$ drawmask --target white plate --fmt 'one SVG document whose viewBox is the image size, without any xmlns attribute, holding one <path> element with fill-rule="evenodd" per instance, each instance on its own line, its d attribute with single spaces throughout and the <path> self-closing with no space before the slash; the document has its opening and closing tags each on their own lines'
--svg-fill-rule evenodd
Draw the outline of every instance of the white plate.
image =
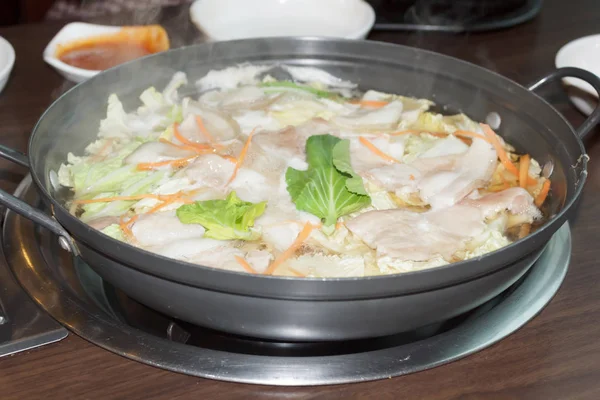
<svg viewBox="0 0 600 400">
<path fill-rule="evenodd" d="M 0 37 L 0 93 L 4 89 L 15 62 L 15 53 L 14 49 L 10 43 L 2 37 Z"/>
<path fill-rule="evenodd" d="M 115 26 L 109 26 L 75 22 L 66 25 L 57 33 L 44 50 L 43 54 L 43 58 L 46 62 L 57 70 L 61 75 L 67 79 L 78 83 L 88 79 L 102 71 L 94 70 L 90 70 L 74 67 L 59 60 L 56 56 L 57 45 L 75 40 L 99 35 L 119 32 L 123 27 Z"/>
<path fill-rule="evenodd" d="M 194 24 L 212 40 L 228 40 L 258 37 L 289 36 L 317 36 L 356 39 L 364 39 L 372 28 L 375 21 L 375 13 L 372 7 L 363 0 L 196 0 L 190 8 L 190 17 Z"/>
<path fill-rule="evenodd" d="M 580 38 L 568 43 L 557 52 L 555 60 L 555 64 L 557 68 L 568 67 L 577 67 L 591 72 L 600 77 L 600 34 Z M 587 115 L 591 113 L 598 103 L 598 95 L 591 85 L 577 78 L 564 78 L 564 82 L 568 85 L 568 91 L 569 97 L 575 106 L 583 113 Z"/>
</svg>

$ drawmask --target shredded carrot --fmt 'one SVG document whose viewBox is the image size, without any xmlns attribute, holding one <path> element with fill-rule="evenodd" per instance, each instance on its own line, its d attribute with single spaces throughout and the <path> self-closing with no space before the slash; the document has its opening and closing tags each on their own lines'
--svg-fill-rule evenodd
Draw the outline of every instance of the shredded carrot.
<svg viewBox="0 0 600 400">
<path fill-rule="evenodd" d="M 409 177 L 410 180 L 415 180 L 415 176 L 411 174 Z"/>
<path fill-rule="evenodd" d="M 312 225 L 310 223 L 306 223 L 301 231 L 298 235 L 295 240 L 290 247 L 278 256 L 269 266 L 265 272 L 266 275 L 272 275 L 275 270 L 284 262 L 289 258 L 294 255 L 296 251 L 309 236 L 313 229 Z"/>
<path fill-rule="evenodd" d="M 154 213 L 167 206 L 173 203 L 181 200 L 182 195 L 180 194 L 176 194 L 171 198 L 166 200 L 161 203 L 158 204 L 146 212 L 145 214 L 150 214 Z"/>
<path fill-rule="evenodd" d="M 335 229 L 339 229 L 344 225 L 343 222 L 339 221 L 338 221 L 335 226 Z"/>
<path fill-rule="evenodd" d="M 478 138 L 483 140 L 489 143 L 491 143 L 490 139 L 487 137 L 483 135 L 473 132 L 461 130 L 458 130 L 454 132 L 455 137 L 456 136 L 461 136 L 473 138 Z"/>
<path fill-rule="evenodd" d="M 119 221 L 119 225 L 124 235 L 128 240 L 128 241 L 133 242 L 135 241 L 135 237 L 130 227 L 130 225 L 134 223 L 139 217 L 140 216 L 136 215 L 125 222 L 124 217 L 125 216 L 121 216 Z"/>
<path fill-rule="evenodd" d="M 351 102 L 354 104 L 358 104 L 362 107 L 375 108 L 380 108 L 384 107 L 390 103 L 386 101 L 366 100 L 357 100 L 359 101 L 355 101 Z"/>
<path fill-rule="evenodd" d="M 197 155 L 192 156 L 179 159 L 169 160 L 159 162 L 143 163 L 137 164 L 137 169 L 142 170 L 150 170 L 164 166 L 171 166 L 175 168 L 183 167 L 189 163 L 193 159 L 197 157 Z"/>
<path fill-rule="evenodd" d="M 241 166 L 244 160 L 250 145 L 251 140 L 256 128 L 255 129 L 251 131 L 244 145 L 238 158 L 237 158 L 235 167 L 231 177 L 230 178 L 226 184 L 227 185 L 232 182 L 235 178 L 239 169 Z"/>
<path fill-rule="evenodd" d="M 88 204 L 104 202 L 123 201 L 130 201 L 146 199 L 148 198 L 153 199 L 164 201 L 171 200 L 174 196 L 178 197 L 185 194 L 191 195 L 198 191 L 196 190 L 189 192 L 179 192 L 172 194 L 161 195 L 159 194 L 144 194 L 128 196 L 116 196 L 99 198 L 83 200 L 76 200 L 72 202 L 75 204 Z"/>
<path fill-rule="evenodd" d="M 542 206 L 546 199 L 548 195 L 550 188 L 550 184 L 551 184 L 550 180 L 546 179 L 543 184 L 540 192 L 536 198 L 535 199 L 535 204 L 538 208 Z"/>
<path fill-rule="evenodd" d="M 307 277 L 305 276 L 307 275 L 303 274 L 295 269 L 291 267 L 288 267 L 288 268 L 295 276 L 300 277 Z"/>
<path fill-rule="evenodd" d="M 530 157 L 528 154 L 521 156 L 519 163 L 519 184 L 521 188 L 526 188 L 528 184 L 528 180 L 529 174 L 528 176 L 530 161 Z"/>
<path fill-rule="evenodd" d="M 215 149 L 211 146 L 197 143 L 191 141 L 183 136 L 179 130 L 179 125 L 175 123 L 174 123 L 173 127 L 174 137 L 179 141 L 185 145 L 189 146 L 196 149 L 196 150 L 201 152 L 204 151 L 209 150 L 213 150 Z"/>
<path fill-rule="evenodd" d="M 253 274 L 257 274 L 257 271 L 243 258 L 239 256 L 235 256 L 236 261 L 248 272 Z"/>
<path fill-rule="evenodd" d="M 126 196 L 118 196 L 99 198 L 83 200 L 74 200 L 72 204 L 88 204 L 105 202 L 122 201 L 129 201 L 140 200 L 148 198 L 151 198 L 160 200 L 162 196 L 154 194 L 140 194 L 142 195 Z"/>
<path fill-rule="evenodd" d="M 374 144 L 364 137 L 361 136 L 359 139 L 360 143 L 364 145 L 366 147 L 372 152 L 378 156 L 388 161 L 394 162 L 396 163 L 400 163 L 400 161 L 390 156 L 382 151 L 374 145 Z"/>
<path fill-rule="evenodd" d="M 484 132 L 489 139 L 491 144 L 493 145 L 497 153 L 498 157 L 506 169 L 514 175 L 519 177 L 519 171 L 516 167 L 510 160 L 506 152 L 498 140 L 496 133 L 486 124 L 480 124 Z"/>
<path fill-rule="evenodd" d="M 409 130 L 405 130 L 391 133 L 390 135 L 393 136 L 408 134 L 417 134 L 424 133 L 428 133 L 430 132 L 425 132 L 420 130 L 410 129 Z"/>
<path fill-rule="evenodd" d="M 238 160 L 234 157 L 229 155 L 223 155 L 222 157 L 227 160 L 233 163 L 236 163 L 237 161 Z"/>
<path fill-rule="evenodd" d="M 160 137 L 159 142 L 164 143 L 170 145 L 179 149 L 192 151 L 195 152 L 199 152 L 199 150 L 198 148 L 187 145 L 180 145 L 172 142 L 163 138 L 161 138 Z M 202 151 L 205 152 L 207 151 Z"/>
<path fill-rule="evenodd" d="M 215 142 L 214 139 L 205 126 L 201 117 L 197 115 L 195 115 L 195 119 L 196 123 L 200 130 L 207 140 L 211 144 Z"/>
<path fill-rule="evenodd" d="M 155 196 L 159 199 L 164 201 L 158 204 L 143 214 L 150 214 L 154 213 L 167 206 L 175 202 L 179 201 L 186 202 L 185 196 L 190 196 L 196 193 L 197 189 L 193 191 L 187 192 L 180 191 L 173 194 L 167 195 L 144 195 L 147 196 Z M 123 216 L 120 217 L 119 224 L 120 227 L 126 237 L 130 242 L 134 242 L 136 239 L 130 226 L 140 218 L 140 214 L 132 216 L 129 220 L 125 221 Z"/>
</svg>

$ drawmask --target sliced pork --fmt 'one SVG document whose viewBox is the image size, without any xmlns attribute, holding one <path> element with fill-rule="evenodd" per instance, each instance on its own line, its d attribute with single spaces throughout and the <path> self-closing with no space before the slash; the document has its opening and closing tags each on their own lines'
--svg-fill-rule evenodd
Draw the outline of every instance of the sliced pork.
<svg viewBox="0 0 600 400">
<path fill-rule="evenodd" d="M 155 163 L 159 162 L 175 160 L 194 156 L 196 153 L 192 150 L 182 149 L 166 143 L 158 142 L 148 142 L 141 145 L 123 160 L 125 164 Z"/>
<path fill-rule="evenodd" d="M 449 259 L 454 253 L 463 248 L 466 242 L 484 231 L 485 226 L 481 212 L 476 207 L 457 206 L 452 208 L 428 213 L 416 213 L 401 209 L 380 211 L 373 211 L 362 214 L 346 223 L 347 228 L 366 243 L 369 247 L 376 249 L 378 256 L 388 256 L 402 260 L 413 261 L 425 261 L 440 255 Z"/>
</svg>

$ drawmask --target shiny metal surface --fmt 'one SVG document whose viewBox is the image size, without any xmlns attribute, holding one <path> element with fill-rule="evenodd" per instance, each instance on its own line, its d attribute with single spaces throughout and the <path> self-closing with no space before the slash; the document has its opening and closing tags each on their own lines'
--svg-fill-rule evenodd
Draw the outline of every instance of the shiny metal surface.
<svg viewBox="0 0 600 400">
<path fill-rule="evenodd" d="M 301 386 L 346 383 L 381 379 L 415 372 L 451 362 L 488 347 L 519 329 L 545 307 L 560 287 L 568 268 L 571 249 L 571 238 L 568 224 L 564 225 L 552 238 L 538 261 L 522 281 L 491 309 L 467 319 L 452 329 L 419 341 L 362 352 L 319 356 L 269 356 L 203 348 L 179 343 L 133 328 L 119 320 L 96 301 L 104 294 L 86 292 L 80 282 L 89 278 L 80 275 L 90 268 L 78 269 L 80 260 L 59 249 L 56 237 L 45 230 L 37 228 L 29 221 L 9 211 L 6 216 L 3 234 L 3 242 L 9 264 L 18 279 L 32 297 L 55 318 L 80 336 L 108 350 L 134 360 L 165 369 L 192 375 L 221 380 L 259 384 Z M 17 190 L 17 196 L 35 204 L 39 199 L 27 180 Z M 172 336 L 174 326 L 169 325 Z"/>
<path fill-rule="evenodd" d="M 27 350 L 58 341 L 66 337 L 68 332 L 34 303 L 16 281 L 6 264 L 2 263 L 0 267 L 0 357 Z M 11 253 L 20 252 L 18 239 L 14 238 L 11 244 L 4 243 L 3 250 Z M 25 267 L 28 260 L 23 259 Z"/>
</svg>

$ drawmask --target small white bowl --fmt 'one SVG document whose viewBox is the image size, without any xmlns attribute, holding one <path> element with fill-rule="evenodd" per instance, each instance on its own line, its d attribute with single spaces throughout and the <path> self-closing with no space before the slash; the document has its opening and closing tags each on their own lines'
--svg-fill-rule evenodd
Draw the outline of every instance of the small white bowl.
<svg viewBox="0 0 600 400">
<path fill-rule="evenodd" d="M 218 41 L 260 37 L 287 36 L 315 36 L 354 39 L 363 39 L 367 36 L 375 22 L 375 13 L 372 7 L 363 0 L 205 0 L 197 0 L 190 6 L 190 15 L 192 22 L 212 40 Z"/>
<path fill-rule="evenodd" d="M 555 59 L 555 64 L 557 68 L 568 67 L 577 67 L 588 71 L 600 77 L 600 35 L 593 35 L 591 36 L 583 37 L 570 42 L 561 48 L 557 53 Z M 598 103 L 598 94 L 591 85 L 579 79 L 570 77 L 563 80 L 568 86 L 567 88 L 570 99 L 579 110 L 586 115 L 590 115 Z"/>
<path fill-rule="evenodd" d="M 74 67 L 59 60 L 56 56 L 57 44 L 64 43 L 88 37 L 106 34 L 115 33 L 123 29 L 118 26 L 108 26 L 76 22 L 65 25 L 54 37 L 46 47 L 43 53 L 43 60 L 56 69 L 61 75 L 67 79 L 78 83 L 88 79 L 102 71 L 97 70 L 90 70 Z"/>
<path fill-rule="evenodd" d="M 15 62 L 15 52 L 13 47 L 7 40 L 0 36 L 0 92 L 2 92 L 7 82 Z"/>
</svg>

